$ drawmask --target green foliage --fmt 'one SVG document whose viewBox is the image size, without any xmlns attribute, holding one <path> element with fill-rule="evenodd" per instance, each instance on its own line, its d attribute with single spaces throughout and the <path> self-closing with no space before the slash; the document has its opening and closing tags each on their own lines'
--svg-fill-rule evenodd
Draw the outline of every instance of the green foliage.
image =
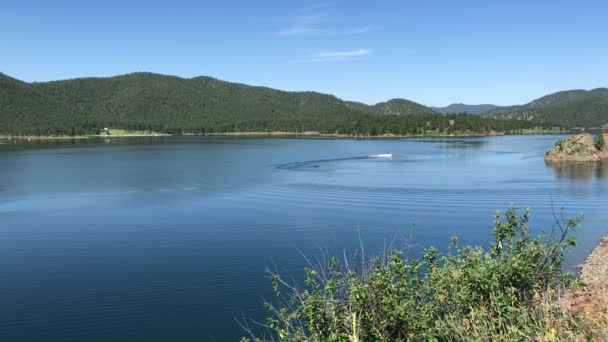
<svg viewBox="0 0 608 342">
<path fill-rule="evenodd" d="M 357 267 L 332 257 L 324 267 L 305 269 L 304 289 L 286 282 L 279 274 L 271 274 L 278 302 L 265 304 L 271 314 L 266 327 L 273 332 L 262 338 L 257 336 L 246 326 L 253 341 L 273 340 L 290 341 L 400 341 L 409 340 L 448 341 L 457 340 L 504 341 L 538 339 L 553 340 L 558 336 L 581 337 L 588 338 L 591 333 L 577 318 L 564 313 L 553 302 L 550 290 L 573 284 L 573 278 L 562 271 L 564 252 L 576 243 L 569 233 L 579 226 L 580 219 L 571 219 L 557 225 L 551 235 L 531 236 L 528 229 L 529 209 L 520 216 L 514 206 L 503 215 L 499 211 L 495 215 L 494 240 L 489 251 L 468 246 L 460 247 L 454 236 L 448 254 L 442 254 L 435 248 L 428 248 L 421 258 L 410 259 L 401 250 L 394 250 L 383 257 L 364 259 Z"/>
<path fill-rule="evenodd" d="M 234 132 L 292 132 L 315 131 L 324 134 L 367 135 L 405 135 L 463 133 L 515 132 L 536 127 L 534 122 L 500 120 L 467 114 L 440 115 L 419 104 L 401 98 L 372 106 L 360 103 L 343 101 L 333 96 L 312 92 L 290 92 L 226 82 L 207 77 L 198 77 L 190 79 L 147 73 L 136 73 L 108 78 L 87 78 L 39 83 L 26 83 L 0 74 L 0 135 L 76 135 L 97 134 L 105 128 L 177 134 L 229 133 Z M 454 119 L 454 126 L 448 123 Z"/>
<path fill-rule="evenodd" d="M 597 134 L 595 138 L 595 145 L 598 150 L 602 150 L 605 148 L 606 144 L 605 137 L 605 133 L 602 132 L 602 133 Z"/>
</svg>

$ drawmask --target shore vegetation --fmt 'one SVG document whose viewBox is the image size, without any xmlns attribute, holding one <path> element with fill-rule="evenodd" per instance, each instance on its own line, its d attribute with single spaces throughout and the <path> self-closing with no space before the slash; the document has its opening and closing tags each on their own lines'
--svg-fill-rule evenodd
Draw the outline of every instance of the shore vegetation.
<svg viewBox="0 0 608 342">
<path fill-rule="evenodd" d="M 242 341 L 495 341 L 571 341 L 606 340 L 608 336 L 608 301 L 590 316 L 572 302 L 573 294 L 584 290 L 585 284 L 562 269 L 565 253 L 577 243 L 572 233 L 580 227 L 582 217 L 567 219 L 561 217 L 547 233 L 531 235 L 529 226 L 530 210 L 521 211 L 512 206 L 504 213 L 496 212 L 493 231 L 494 241 L 486 248 L 459 245 L 458 237 L 452 237 L 449 249 L 444 253 L 433 247 L 427 248 L 421 257 L 411 257 L 409 248 L 389 250 L 380 256 L 366 257 L 364 253 L 356 260 L 341 259 L 334 257 L 305 269 L 304 284 L 296 284 L 278 271 L 269 274 L 276 298 L 265 303 L 270 316 L 262 326 L 246 321 L 240 321 L 247 334 Z"/>
</svg>

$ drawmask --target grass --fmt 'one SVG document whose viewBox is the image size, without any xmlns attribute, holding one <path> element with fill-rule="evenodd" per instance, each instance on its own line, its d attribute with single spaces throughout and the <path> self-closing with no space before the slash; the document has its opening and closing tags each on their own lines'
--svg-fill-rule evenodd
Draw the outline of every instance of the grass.
<svg viewBox="0 0 608 342">
<path fill-rule="evenodd" d="M 161 133 L 150 131 L 136 131 L 111 128 L 107 130 L 103 130 L 100 134 L 100 136 L 150 136 L 167 135 Z"/>
</svg>

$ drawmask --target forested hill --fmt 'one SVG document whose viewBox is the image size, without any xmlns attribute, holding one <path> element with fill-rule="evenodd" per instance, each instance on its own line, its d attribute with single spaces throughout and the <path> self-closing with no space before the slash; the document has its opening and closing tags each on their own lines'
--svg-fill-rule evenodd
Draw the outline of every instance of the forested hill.
<svg viewBox="0 0 608 342">
<path fill-rule="evenodd" d="M 454 103 L 444 107 L 430 107 L 433 111 L 440 113 L 461 113 L 480 114 L 489 111 L 499 106 L 489 104 L 469 105 L 461 103 Z"/>
<path fill-rule="evenodd" d="M 430 108 L 407 100 L 397 99 L 371 106 L 355 102 L 342 101 L 334 96 L 313 92 L 289 92 L 222 81 L 208 77 L 184 78 L 148 73 L 135 73 L 126 75 L 104 78 L 85 78 L 28 84 L 0 73 L 0 135 L 73 135 L 94 134 L 106 127 L 133 130 L 144 130 L 176 134 L 187 133 L 264 132 L 280 131 L 289 132 L 316 131 L 323 133 L 378 135 L 385 134 L 399 134 L 452 133 L 456 131 L 483 133 L 490 131 L 506 131 L 535 127 L 533 122 L 499 120 L 463 114 L 446 116 L 433 112 Z"/>
<path fill-rule="evenodd" d="M 574 90 L 557 92 L 537 99 L 527 104 L 518 106 L 500 107 L 495 108 L 482 114 L 489 116 L 504 119 L 528 120 L 538 122 L 556 122 L 561 124 L 566 127 L 600 127 L 608 122 L 608 88 L 599 88 L 588 91 L 584 90 Z"/>
<path fill-rule="evenodd" d="M 430 114 L 435 112 L 431 109 L 415 102 L 403 99 L 393 99 L 386 102 L 382 102 L 375 105 L 371 107 L 372 112 L 380 113 L 386 115 L 393 115 L 416 114 Z"/>
</svg>

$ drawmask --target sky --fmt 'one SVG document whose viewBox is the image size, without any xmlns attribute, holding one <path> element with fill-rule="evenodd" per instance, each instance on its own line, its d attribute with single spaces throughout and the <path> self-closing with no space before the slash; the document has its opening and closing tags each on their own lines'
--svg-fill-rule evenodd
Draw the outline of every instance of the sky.
<svg viewBox="0 0 608 342">
<path fill-rule="evenodd" d="M 487 103 L 502 105 L 521 104 L 555 91 L 571 89 L 588 89 L 608 86 L 608 1 L 516 0 L 496 0 L 308 1 L 114 1 L 61 1 L 0 0 L 0 72 L 28 82 L 97 76 L 112 76 L 131 72 L 144 71 L 188 77 L 206 75 L 229 81 L 295 91 L 310 90 L 333 94 L 343 99 L 371 104 L 393 98 L 406 98 L 426 105 L 442 106 L 457 102 L 472 104 Z"/>
</svg>

